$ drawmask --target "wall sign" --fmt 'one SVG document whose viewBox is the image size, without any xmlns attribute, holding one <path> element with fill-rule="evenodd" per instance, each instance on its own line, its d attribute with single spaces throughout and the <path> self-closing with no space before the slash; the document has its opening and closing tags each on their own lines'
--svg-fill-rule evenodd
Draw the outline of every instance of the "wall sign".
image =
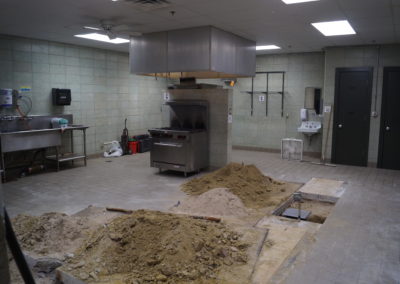
<svg viewBox="0 0 400 284">
<path fill-rule="evenodd" d="M 331 111 L 331 106 L 330 105 L 326 105 L 325 107 L 324 105 L 324 113 L 330 113 Z"/>
<path fill-rule="evenodd" d="M 31 87 L 29 86 L 21 86 L 19 90 L 21 93 L 24 92 L 30 92 L 31 91 Z"/>
<path fill-rule="evenodd" d="M 169 101 L 170 99 L 170 94 L 168 92 L 164 92 L 163 95 L 165 101 Z"/>
</svg>

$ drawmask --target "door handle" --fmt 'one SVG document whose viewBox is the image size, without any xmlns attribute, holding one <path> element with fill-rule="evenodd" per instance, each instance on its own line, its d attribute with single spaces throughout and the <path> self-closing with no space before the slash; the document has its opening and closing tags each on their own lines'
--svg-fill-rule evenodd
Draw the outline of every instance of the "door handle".
<svg viewBox="0 0 400 284">
<path fill-rule="evenodd" d="M 339 123 L 338 128 L 342 128 L 342 124 L 340 124 Z"/>
<path fill-rule="evenodd" d="M 387 131 L 391 130 L 390 129 L 389 125 L 388 127 L 387 125 L 385 129 L 387 130 L 385 131 Z"/>
</svg>

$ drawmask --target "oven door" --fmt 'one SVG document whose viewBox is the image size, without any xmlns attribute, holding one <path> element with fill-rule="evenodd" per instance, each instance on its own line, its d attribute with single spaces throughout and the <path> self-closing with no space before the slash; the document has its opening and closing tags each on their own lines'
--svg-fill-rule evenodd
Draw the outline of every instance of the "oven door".
<svg viewBox="0 0 400 284">
<path fill-rule="evenodd" d="M 179 141 L 156 139 L 153 143 L 151 151 L 151 161 L 154 162 L 171 164 L 178 165 L 186 165 L 186 155 L 188 146 L 185 141 Z"/>
</svg>

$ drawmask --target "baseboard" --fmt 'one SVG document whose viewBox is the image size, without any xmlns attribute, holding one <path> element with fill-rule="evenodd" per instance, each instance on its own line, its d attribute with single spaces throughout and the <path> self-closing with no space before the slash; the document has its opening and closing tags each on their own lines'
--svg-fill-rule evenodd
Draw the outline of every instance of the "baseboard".
<svg viewBox="0 0 400 284">
<path fill-rule="evenodd" d="M 263 152 L 276 153 L 280 153 L 281 151 L 280 149 L 266 148 L 262 147 L 244 146 L 238 145 L 234 145 L 233 144 L 232 149 L 240 150 L 255 151 Z M 321 157 L 321 153 L 319 152 L 303 152 L 303 155 L 306 156 L 314 158 L 319 158 Z"/>
<path fill-rule="evenodd" d="M 104 157 L 104 153 L 102 152 L 100 153 L 96 153 L 87 155 L 88 159 L 94 159 Z"/>
</svg>

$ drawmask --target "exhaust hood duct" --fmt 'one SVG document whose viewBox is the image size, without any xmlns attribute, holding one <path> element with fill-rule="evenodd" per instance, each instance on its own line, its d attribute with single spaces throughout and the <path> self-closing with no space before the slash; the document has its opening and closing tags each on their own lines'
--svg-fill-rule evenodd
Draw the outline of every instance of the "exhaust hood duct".
<svg viewBox="0 0 400 284">
<path fill-rule="evenodd" d="M 249 77 L 255 76 L 256 45 L 255 42 L 211 26 L 200 27 L 144 34 L 142 37 L 135 37 L 131 39 L 130 46 L 130 69 L 131 73 L 151 76 L 175 78 L 195 77 L 196 78 L 226 78 Z"/>
</svg>

